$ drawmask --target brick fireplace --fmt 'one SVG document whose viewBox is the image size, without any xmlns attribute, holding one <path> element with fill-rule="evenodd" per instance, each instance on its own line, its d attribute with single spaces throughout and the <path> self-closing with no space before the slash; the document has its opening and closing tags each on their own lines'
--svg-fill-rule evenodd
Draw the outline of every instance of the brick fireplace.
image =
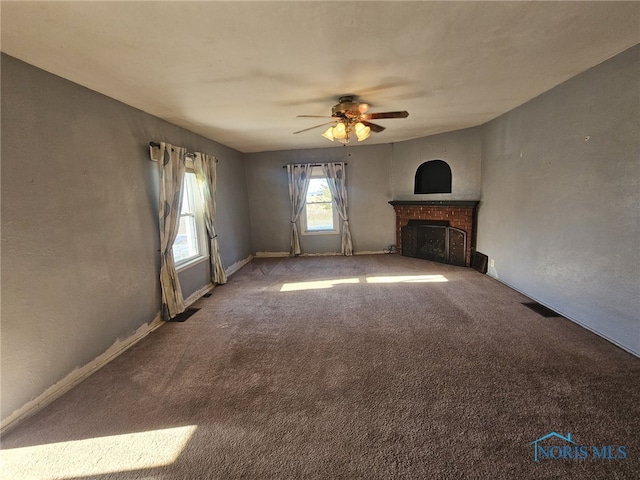
<svg viewBox="0 0 640 480">
<path fill-rule="evenodd" d="M 465 266 L 471 266 L 472 255 L 475 250 L 476 226 L 478 201 L 419 201 L 415 200 L 405 201 L 394 200 L 389 202 L 394 208 L 396 216 L 396 251 L 402 255 L 402 229 L 411 223 L 413 224 L 422 222 L 448 226 L 466 232 Z"/>
</svg>

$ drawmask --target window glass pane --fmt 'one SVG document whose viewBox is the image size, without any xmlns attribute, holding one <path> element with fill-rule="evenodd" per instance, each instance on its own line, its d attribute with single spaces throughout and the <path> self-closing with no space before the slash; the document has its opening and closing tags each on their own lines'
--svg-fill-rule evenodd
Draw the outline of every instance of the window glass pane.
<svg viewBox="0 0 640 480">
<path fill-rule="evenodd" d="M 183 186 L 183 194 L 182 201 L 181 214 L 187 214 L 193 212 L 190 200 L 189 189 L 191 186 L 189 175 L 194 175 L 187 172 L 184 177 Z"/>
<path fill-rule="evenodd" d="M 185 173 L 181 214 L 178 234 L 172 248 L 175 262 L 178 264 L 195 257 L 199 255 L 198 232 L 196 222 L 196 218 L 193 212 L 194 189 L 195 185 L 194 180 L 196 176 L 192 173 Z"/>
<path fill-rule="evenodd" d="M 307 193 L 307 203 L 324 202 L 331 202 L 331 195 L 326 179 L 322 178 L 312 178 L 309 183 L 309 187 Z"/>
<path fill-rule="evenodd" d="M 197 255 L 198 251 L 197 233 L 195 225 L 195 218 L 191 215 L 186 215 L 180 217 L 180 224 L 179 231 L 173 246 L 174 259 L 177 263 L 183 260 L 188 259 Z"/>
<path fill-rule="evenodd" d="M 333 222 L 333 212 L 331 203 L 309 203 L 306 205 L 307 225 L 307 230 L 333 230 L 334 227 Z"/>
</svg>

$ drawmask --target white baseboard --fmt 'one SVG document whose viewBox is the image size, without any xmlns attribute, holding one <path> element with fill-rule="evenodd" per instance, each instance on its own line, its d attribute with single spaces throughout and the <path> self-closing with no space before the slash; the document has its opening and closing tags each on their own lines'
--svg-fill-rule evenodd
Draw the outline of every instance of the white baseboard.
<svg viewBox="0 0 640 480">
<path fill-rule="evenodd" d="M 279 257 L 277 258 L 283 257 L 287 257 L 289 256 L 289 252 L 256 252 L 255 258 L 266 258 Z"/>
<path fill-rule="evenodd" d="M 248 257 L 233 264 L 225 270 L 227 276 L 231 276 L 252 260 L 254 258 L 253 255 L 249 255 Z"/>
<path fill-rule="evenodd" d="M 6 417 L 0 424 L 0 435 L 14 427 L 21 421 L 34 414 L 70 390 L 86 378 L 98 370 L 158 328 L 164 324 L 159 313 L 153 320 L 153 321 L 138 328 L 135 333 L 126 339 L 121 341 L 117 341 L 108 349 L 89 363 L 71 372 L 64 378 L 53 385 L 46 390 L 40 395 Z"/>
<path fill-rule="evenodd" d="M 273 258 L 288 257 L 290 256 L 289 252 L 256 252 L 255 258 Z M 298 256 L 304 257 L 327 256 L 342 256 L 342 253 L 338 252 L 328 252 L 324 253 L 303 253 Z M 354 255 L 363 255 L 382 254 L 387 253 L 383 251 L 359 251 L 354 253 Z"/>
<path fill-rule="evenodd" d="M 214 284 L 210 284 L 204 286 L 189 296 L 188 298 L 184 300 L 185 308 L 188 307 L 200 298 L 205 294 L 212 290 L 215 286 Z"/>
</svg>

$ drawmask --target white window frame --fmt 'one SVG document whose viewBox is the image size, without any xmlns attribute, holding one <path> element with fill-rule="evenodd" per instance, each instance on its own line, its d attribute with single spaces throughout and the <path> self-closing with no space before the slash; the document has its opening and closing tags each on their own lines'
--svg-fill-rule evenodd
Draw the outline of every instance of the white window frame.
<svg viewBox="0 0 640 480">
<path fill-rule="evenodd" d="M 305 205 L 300 216 L 301 230 L 301 235 L 335 235 L 340 233 L 339 215 L 336 208 L 335 203 L 332 197 L 330 204 L 331 203 L 333 227 L 330 229 L 309 229 L 307 223 L 307 203 L 305 200 Z M 321 179 L 326 181 L 326 177 L 320 167 L 313 167 L 311 179 Z M 321 202 L 325 204 L 329 202 Z"/>
<path fill-rule="evenodd" d="M 197 252 L 193 256 L 176 261 L 176 270 L 179 272 L 184 270 L 208 259 L 209 258 L 208 245 L 208 238 L 204 221 L 203 200 L 197 184 L 197 180 L 194 171 L 188 168 L 183 179 L 184 185 L 183 195 L 189 196 L 189 204 L 192 208 L 192 212 L 188 214 L 180 214 L 180 218 L 186 215 L 190 215 L 193 217 L 196 231 L 195 239 L 197 244 Z"/>
</svg>

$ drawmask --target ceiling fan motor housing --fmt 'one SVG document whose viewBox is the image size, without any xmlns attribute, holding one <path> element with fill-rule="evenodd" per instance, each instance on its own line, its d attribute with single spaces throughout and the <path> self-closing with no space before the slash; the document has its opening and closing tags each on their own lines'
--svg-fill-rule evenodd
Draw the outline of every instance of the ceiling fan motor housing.
<svg viewBox="0 0 640 480">
<path fill-rule="evenodd" d="M 332 106 L 332 116 L 337 117 L 353 119 L 360 116 L 360 112 L 358 108 L 359 104 L 353 101 L 353 96 L 344 96 L 339 98 L 339 104 Z"/>
</svg>

